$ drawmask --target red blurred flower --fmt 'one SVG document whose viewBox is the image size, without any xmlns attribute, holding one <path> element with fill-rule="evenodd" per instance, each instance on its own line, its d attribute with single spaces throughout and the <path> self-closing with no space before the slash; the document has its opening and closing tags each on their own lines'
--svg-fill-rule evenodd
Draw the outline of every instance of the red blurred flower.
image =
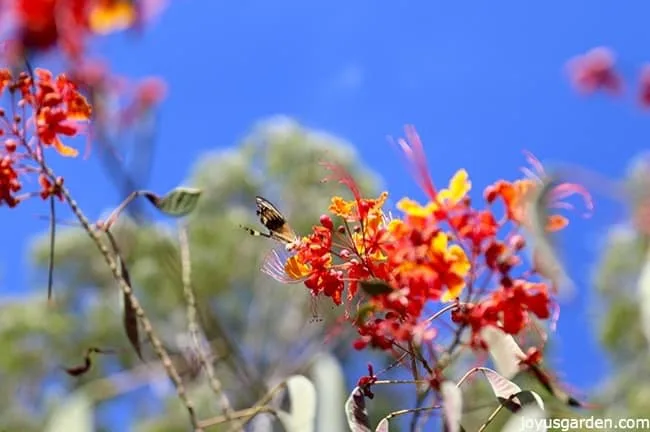
<svg viewBox="0 0 650 432">
<path fill-rule="evenodd" d="M 604 90 L 616 94 L 622 90 L 622 81 L 615 69 L 615 65 L 614 54 L 608 48 L 602 47 L 597 47 L 582 55 L 576 57 L 569 61 L 568 66 L 569 72 L 573 83 L 577 89 L 585 93 L 592 93 L 599 90 Z"/>
<path fill-rule="evenodd" d="M 20 52 L 44 51 L 58 46 L 68 55 L 77 60 L 83 52 L 86 41 L 93 34 L 105 34 L 134 27 L 155 14 L 162 8 L 163 2 L 159 0 L 15 0 L 13 4 L 12 17 L 15 30 L 14 37 Z"/>
<path fill-rule="evenodd" d="M 542 184 L 542 179 L 547 176 L 541 163 L 531 154 L 526 152 L 526 157 L 533 170 L 526 168 L 522 169 L 529 177 L 512 182 L 500 180 L 487 187 L 484 192 L 484 198 L 488 203 L 492 203 L 498 198 L 502 199 L 506 207 L 506 215 L 507 219 L 519 225 L 524 225 L 528 224 L 527 211 L 527 204 L 533 191 Z M 574 195 L 582 197 L 588 216 L 593 209 L 593 202 L 590 194 L 581 184 L 565 182 L 554 186 L 549 195 L 549 207 L 553 209 L 573 209 L 572 205 L 564 200 Z M 558 214 L 549 215 L 546 225 L 547 231 L 557 231 L 564 228 L 569 222 L 567 218 Z"/>
<path fill-rule="evenodd" d="M 638 94 L 639 102 L 643 108 L 647 109 L 650 108 L 650 64 L 645 64 L 642 69 L 640 74 Z"/>
</svg>

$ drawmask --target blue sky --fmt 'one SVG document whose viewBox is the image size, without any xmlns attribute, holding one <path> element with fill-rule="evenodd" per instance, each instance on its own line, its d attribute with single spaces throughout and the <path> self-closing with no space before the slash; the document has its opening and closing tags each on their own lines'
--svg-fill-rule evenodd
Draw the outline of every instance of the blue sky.
<svg viewBox="0 0 650 432">
<path fill-rule="evenodd" d="M 615 177 L 621 174 L 630 158 L 645 148 L 650 129 L 650 114 L 639 110 L 630 87 L 624 99 L 578 96 L 570 86 L 564 69 L 567 59 L 600 44 L 611 47 L 618 55 L 619 67 L 628 84 L 635 84 L 641 64 L 650 58 L 648 17 L 650 4 L 639 0 L 620 3 L 589 0 L 529 2 L 506 0 L 497 2 L 353 1 L 308 2 L 292 0 L 188 1 L 175 0 L 140 40 L 124 33 L 97 42 L 95 52 L 108 58 L 116 72 L 131 76 L 162 75 L 169 85 L 169 94 L 162 108 L 162 123 L 150 188 L 163 192 L 183 181 L 196 158 L 207 150 L 232 145 L 244 136 L 255 121 L 277 113 L 293 116 L 306 125 L 339 135 L 353 143 L 367 164 L 382 175 L 391 195 L 423 196 L 402 165 L 395 164 L 395 150 L 387 142 L 386 135 L 400 136 L 405 123 L 415 124 L 426 146 L 435 181 L 441 186 L 460 166 L 467 169 L 477 189 L 501 177 L 514 178 L 524 161 L 521 151 L 527 148 L 541 159 L 576 162 Z M 595 216 L 583 221 L 576 213 L 564 238 L 570 271 L 578 286 L 578 297 L 562 305 L 555 361 L 564 379 L 585 391 L 607 372 L 607 365 L 596 344 L 589 311 L 591 295 L 589 275 L 604 226 L 620 221 L 625 213 L 605 198 L 596 196 Z M 35 284 L 26 260 L 26 238 L 47 226 L 34 215 L 47 213 L 47 205 L 38 203 L 17 211 L 3 211 L 0 294 L 23 292 Z M 67 174 L 66 182 L 91 217 L 118 201 L 113 189 L 97 169 L 97 162 L 77 160 L 60 163 Z"/>
</svg>

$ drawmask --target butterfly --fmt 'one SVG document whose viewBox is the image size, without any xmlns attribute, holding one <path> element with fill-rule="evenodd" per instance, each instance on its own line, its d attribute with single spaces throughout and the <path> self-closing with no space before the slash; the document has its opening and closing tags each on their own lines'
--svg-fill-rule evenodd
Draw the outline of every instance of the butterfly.
<svg viewBox="0 0 650 432">
<path fill-rule="evenodd" d="M 278 209 L 268 200 L 260 196 L 256 196 L 256 204 L 257 208 L 256 213 L 259 217 L 261 222 L 270 232 L 264 233 L 249 227 L 241 226 L 245 231 L 254 236 L 260 236 L 270 238 L 284 244 L 289 247 L 297 243 L 299 239 L 294 230 L 291 228 L 286 219 Z"/>
</svg>

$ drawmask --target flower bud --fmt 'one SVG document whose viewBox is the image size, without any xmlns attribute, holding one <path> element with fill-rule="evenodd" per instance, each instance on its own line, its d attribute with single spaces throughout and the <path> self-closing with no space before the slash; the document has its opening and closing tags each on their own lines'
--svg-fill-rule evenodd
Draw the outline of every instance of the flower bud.
<svg viewBox="0 0 650 432">
<path fill-rule="evenodd" d="M 518 234 L 511 237 L 509 242 L 511 247 L 516 251 L 520 251 L 521 250 L 526 246 L 526 242 L 524 237 L 522 235 Z"/>
<path fill-rule="evenodd" d="M 11 138 L 5 141 L 5 148 L 8 153 L 12 153 L 16 151 L 17 147 L 17 142 L 15 139 Z"/>
<path fill-rule="evenodd" d="M 497 194 L 497 190 L 494 186 L 490 186 L 485 189 L 484 194 L 484 198 L 488 204 L 490 204 L 497 198 L 498 192 Z"/>
<path fill-rule="evenodd" d="M 333 228 L 333 223 L 329 215 L 324 214 L 320 216 L 320 222 L 322 226 L 330 230 L 334 229 Z"/>
</svg>

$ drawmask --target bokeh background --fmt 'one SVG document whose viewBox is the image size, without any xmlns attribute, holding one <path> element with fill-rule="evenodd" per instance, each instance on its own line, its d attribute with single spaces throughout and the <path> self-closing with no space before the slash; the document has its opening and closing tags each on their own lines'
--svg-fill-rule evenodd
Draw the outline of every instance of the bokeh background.
<svg viewBox="0 0 650 432">
<path fill-rule="evenodd" d="M 301 2 L 290 0 L 225 2 L 176 0 L 140 34 L 120 33 L 94 41 L 93 56 L 107 60 L 114 72 L 134 79 L 157 74 L 167 83 L 167 96 L 156 112 L 146 139 L 115 143 L 126 158 L 144 158 L 145 165 L 134 163 L 130 172 L 144 187 L 161 193 L 183 183 L 207 190 L 190 224 L 195 283 L 206 314 L 216 316 L 242 351 L 233 355 L 226 346 L 220 370 L 232 374 L 226 385 L 241 407 L 256 400 L 254 392 L 237 390 L 243 373 L 272 383 L 294 371 L 303 370 L 318 351 L 333 352 L 342 362 L 347 392 L 367 370 L 366 362 L 383 360 L 351 351 L 347 339 L 324 343 L 325 323 L 309 323 L 309 299 L 299 286 L 279 285 L 256 270 L 272 246 L 237 229 L 238 222 L 255 224 L 253 195 L 260 192 L 277 202 L 299 230 L 306 231 L 324 209 L 335 186 L 320 183 L 325 174 L 316 162 L 323 159 L 343 161 L 371 192 L 389 190 L 392 206 L 400 196 L 423 197 L 388 138 L 401 136 L 404 124 L 415 124 L 425 144 L 434 181 L 442 186 L 459 167 L 468 169 L 477 198 L 485 186 L 500 178 L 515 179 L 525 162 L 522 150 L 529 150 L 544 162 L 572 162 L 614 179 L 625 179 L 627 167 L 648 145 L 650 117 L 636 102 L 634 91 L 641 65 L 649 60 L 647 17 L 650 5 L 639 0 L 618 4 L 602 1 L 482 2 Z M 60 225 L 57 235 L 55 293 L 60 309 L 45 308 L 48 243 L 45 203 L 32 202 L 18 210 L 3 210 L 0 286 L 0 376 L 5 390 L 0 397 L 0 425 L 7 430 L 42 430 L 44 419 L 69 389 L 137 365 L 129 350 L 115 357 L 101 357 L 89 375 L 74 380 L 61 372 L 60 365 L 77 363 L 88 345 L 127 347 L 120 324 L 118 291 L 81 230 Z M 594 189 L 594 216 L 584 220 L 577 211 L 562 236 L 563 256 L 577 289 L 561 302 L 561 316 L 546 359 L 551 370 L 581 398 L 606 400 L 606 410 L 641 415 L 650 402 L 647 365 L 637 366 L 635 383 L 621 373 L 647 356 L 647 342 L 641 333 L 635 277 L 643 260 L 642 238 L 625 226 L 629 217 L 626 204 Z M 145 227 L 126 221 L 120 227 L 136 288 L 171 346 L 181 347 L 185 323 L 178 274 L 175 222 L 151 214 Z M 164 383 L 127 392 L 98 404 L 97 426 L 104 430 L 184 431 L 186 419 L 172 392 Z M 124 190 L 103 164 L 96 144 L 90 158 L 55 161 L 77 201 L 91 219 L 99 219 L 124 198 Z M 628 87 L 622 97 L 580 95 L 572 88 L 565 62 L 599 44 L 617 52 L 617 65 Z M 386 391 L 372 408 L 373 418 L 409 404 L 396 392 Z M 55 69 L 60 60 L 50 55 L 39 60 Z M 230 365 L 246 357 L 249 371 Z M 61 210 L 60 220 L 71 219 Z"/>
</svg>

